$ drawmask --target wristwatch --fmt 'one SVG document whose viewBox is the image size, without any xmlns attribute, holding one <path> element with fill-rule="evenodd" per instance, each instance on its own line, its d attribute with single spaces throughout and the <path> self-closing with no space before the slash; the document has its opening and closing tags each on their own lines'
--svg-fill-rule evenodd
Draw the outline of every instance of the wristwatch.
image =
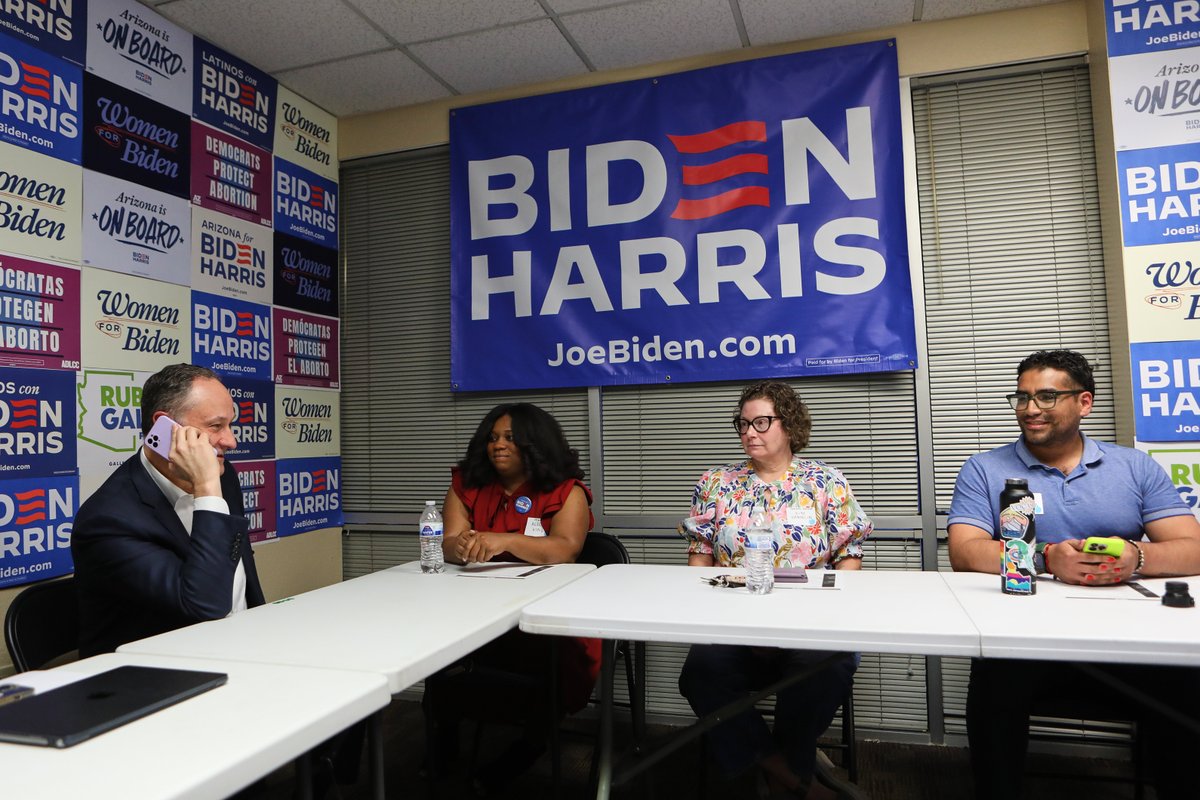
<svg viewBox="0 0 1200 800">
<path fill-rule="evenodd" d="M 1039 542 L 1035 547 L 1035 551 L 1033 557 L 1033 562 L 1036 573 L 1041 574 L 1049 573 L 1046 564 L 1045 552 L 1049 544 L 1046 542 Z"/>
</svg>

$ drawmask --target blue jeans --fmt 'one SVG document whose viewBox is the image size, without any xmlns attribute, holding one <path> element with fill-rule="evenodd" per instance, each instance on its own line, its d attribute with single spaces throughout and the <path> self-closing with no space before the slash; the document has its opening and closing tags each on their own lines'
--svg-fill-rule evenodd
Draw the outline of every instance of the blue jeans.
<svg viewBox="0 0 1200 800">
<path fill-rule="evenodd" d="M 715 762 L 726 778 L 736 776 L 765 756 L 778 752 L 784 756 L 795 773 L 806 780 L 813 774 L 817 738 L 826 730 L 851 688 L 858 661 L 858 655 L 845 653 L 823 669 L 777 692 L 773 732 L 758 709 L 751 707 L 711 730 L 709 736 Z M 679 679 L 679 689 L 697 716 L 702 717 L 833 654 L 826 652 L 714 644 L 691 646 Z"/>
</svg>

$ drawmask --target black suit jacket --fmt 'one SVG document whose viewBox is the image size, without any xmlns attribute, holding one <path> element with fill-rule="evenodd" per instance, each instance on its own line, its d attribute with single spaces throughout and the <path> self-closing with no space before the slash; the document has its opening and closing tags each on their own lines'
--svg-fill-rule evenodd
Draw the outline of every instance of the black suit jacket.
<svg viewBox="0 0 1200 800">
<path fill-rule="evenodd" d="M 120 466 L 98 490 L 84 502 L 75 519 L 71 544 L 80 609 L 80 656 L 112 651 L 122 644 L 198 622 L 225 617 L 231 609 L 233 577 L 239 560 L 245 565 L 247 605 L 252 607 L 265 603 L 249 540 L 242 497 L 235 468 L 227 462 L 221 479 L 222 493 L 232 512 L 228 515 L 207 511 L 195 511 L 190 537 L 168 500 L 140 462 L 140 452 Z"/>
</svg>

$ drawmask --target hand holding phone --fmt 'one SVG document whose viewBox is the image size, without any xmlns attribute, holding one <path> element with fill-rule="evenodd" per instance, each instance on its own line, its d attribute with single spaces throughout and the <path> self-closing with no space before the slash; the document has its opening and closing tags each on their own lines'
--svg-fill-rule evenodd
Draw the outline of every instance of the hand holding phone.
<svg viewBox="0 0 1200 800">
<path fill-rule="evenodd" d="M 1082 552 L 1086 555 L 1093 555 L 1120 558 L 1126 548 L 1126 540 L 1118 538 L 1089 537 L 1083 542 Z"/>
</svg>

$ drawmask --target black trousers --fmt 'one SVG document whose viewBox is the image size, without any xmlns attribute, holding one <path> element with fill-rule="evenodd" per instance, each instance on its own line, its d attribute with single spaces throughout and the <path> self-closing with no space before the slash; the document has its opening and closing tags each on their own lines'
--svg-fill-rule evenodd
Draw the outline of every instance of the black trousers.
<svg viewBox="0 0 1200 800">
<path fill-rule="evenodd" d="M 1200 756 L 1200 734 L 1095 680 L 1069 662 L 995 659 L 973 659 L 967 703 L 967 726 L 976 798 L 981 800 L 1021 798 L 1031 713 L 1085 719 L 1129 719 L 1137 721 L 1158 796 L 1161 800 L 1200 799 L 1200 772 L 1194 763 Z M 1101 669 L 1118 680 L 1149 695 L 1192 720 L 1200 723 L 1200 668 L 1096 664 Z"/>
</svg>

